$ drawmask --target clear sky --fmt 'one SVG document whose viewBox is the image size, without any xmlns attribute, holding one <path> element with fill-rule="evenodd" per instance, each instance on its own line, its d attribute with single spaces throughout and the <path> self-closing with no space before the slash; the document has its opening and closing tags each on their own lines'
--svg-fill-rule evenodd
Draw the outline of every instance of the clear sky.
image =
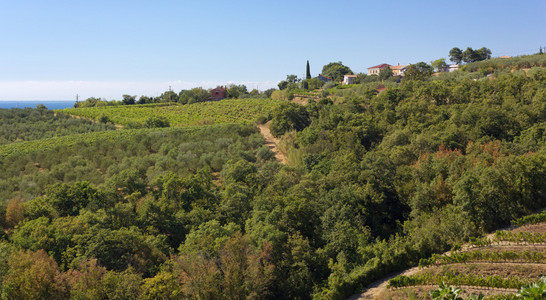
<svg viewBox="0 0 546 300">
<path fill-rule="evenodd" d="M 334 61 L 341 61 L 355 72 L 365 72 L 368 67 L 382 63 L 405 64 L 447 58 L 449 50 L 454 47 L 490 48 L 494 56 L 537 53 L 540 46 L 546 46 L 546 0 L 516 0 L 410 1 L 406 0 L 376 1 L 269 0 L 265 1 L 181 1 L 43 0 L 0 0 L 0 100 L 73 100 L 78 93 L 81 99 L 96 97 L 120 100 L 122 94 L 157 96 L 172 86 L 174 91 L 200 86 L 207 88 L 229 83 L 246 84 L 249 89 L 257 88 L 261 90 L 274 87 L 289 74 L 304 76 L 306 61 L 310 61 L 312 76 L 318 75 L 325 64 Z"/>
</svg>

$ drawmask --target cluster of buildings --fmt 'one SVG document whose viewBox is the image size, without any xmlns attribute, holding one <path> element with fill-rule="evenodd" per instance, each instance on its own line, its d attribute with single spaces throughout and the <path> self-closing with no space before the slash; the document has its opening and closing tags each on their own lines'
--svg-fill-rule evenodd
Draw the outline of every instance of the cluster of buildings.
<svg viewBox="0 0 546 300">
<path fill-rule="evenodd" d="M 403 76 L 409 65 L 401 65 L 399 64 L 395 65 L 391 65 L 384 63 L 379 65 L 368 68 L 367 76 L 374 75 L 379 75 L 382 70 L 389 68 L 392 70 L 392 76 Z M 346 85 L 354 83 L 355 79 L 356 79 L 357 75 L 344 75 L 344 78 L 342 84 Z M 451 72 L 455 71 L 459 69 L 459 65 L 455 64 L 451 65 L 446 65 L 442 71 L 445 72 Z"/>
</svg>

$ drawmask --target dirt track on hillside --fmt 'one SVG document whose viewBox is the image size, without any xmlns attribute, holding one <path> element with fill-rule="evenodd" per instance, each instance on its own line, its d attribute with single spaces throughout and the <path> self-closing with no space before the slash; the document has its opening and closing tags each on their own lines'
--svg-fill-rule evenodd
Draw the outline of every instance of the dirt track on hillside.
<svg viewBox="0 0 546 300">
<path fill-rule="evenodd" d="M 284 164 L 288 164 L 288 161 L 285 155 L 278 149 L 278 145 L 279 141 L 277 138 L 273 137 L 271 133 L 269 128 L 270 124 L 270 122 L 266 122 L 268 123 L 258 125 L 261 134 L 265 137 L 266 141 L 265 145 L 275 154 L 276 159 L 280 162 Z"/>
</svg>

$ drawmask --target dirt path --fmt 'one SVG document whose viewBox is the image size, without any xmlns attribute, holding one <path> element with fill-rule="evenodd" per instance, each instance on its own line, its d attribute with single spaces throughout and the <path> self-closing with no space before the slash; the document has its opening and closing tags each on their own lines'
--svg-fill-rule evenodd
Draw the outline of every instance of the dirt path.
<svg viewBox="0 0 546 300">
<path fill-rule="evenodd" d="M 379 295 L 386 290 L 389 280 L 399 275 L 409 276 L 414 274 L 419 271 L 419 267 L 414 267 L 395 274 L 390 275 L 389 277 L 383 278 L 369 285 L 367 290 L 360 294 L 356 294 L 348 298 L 347 300 L 354 300 L 375 299 Z"/>
<path fill-rule="evenodd" d="M 270 124 L 270 121 L 266 123 L 259 125 L 258 126 L 259 129 L 261 134 L 265 137 L 266 141 L 265 145 L 275 154 L 276 159 L 280 162 L 284 164 L 288 164 L 288 162 L 286 156 L 279 150 L 277 146 L 279 142 L 278 138 L 273 137 L 271 133 L 269 128 Z"/>
</svg>

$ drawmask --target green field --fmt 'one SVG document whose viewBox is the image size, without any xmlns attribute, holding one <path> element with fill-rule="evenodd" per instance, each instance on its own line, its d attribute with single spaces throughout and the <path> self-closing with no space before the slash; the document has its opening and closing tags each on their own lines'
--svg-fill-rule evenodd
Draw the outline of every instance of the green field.
<svg viewBox="0 0 546 300">
<path fill-rule="evenodd" d="M 224 100 L 216 102 L 208 102 L 196 103 L 188 105 L 133 105 L 93 107 L 85 108 L 75 108 L 60 110 L 58 111 L 73 115 L 98 120 L 104 116 L 108 117 L 113 123 L 125 126 L 132 124 L 143 125 L 147 119 L 153 116 L 161 116 L 166 118 L 169 122 L 171 126 L 186 126 L 216 124 L 231 123 L 246 124 L 254 122 L 258 116 L 265 115 L 282 102 L 281 100 L 261 99 L 234 99 L 232 100 Z"/>
</svg>

